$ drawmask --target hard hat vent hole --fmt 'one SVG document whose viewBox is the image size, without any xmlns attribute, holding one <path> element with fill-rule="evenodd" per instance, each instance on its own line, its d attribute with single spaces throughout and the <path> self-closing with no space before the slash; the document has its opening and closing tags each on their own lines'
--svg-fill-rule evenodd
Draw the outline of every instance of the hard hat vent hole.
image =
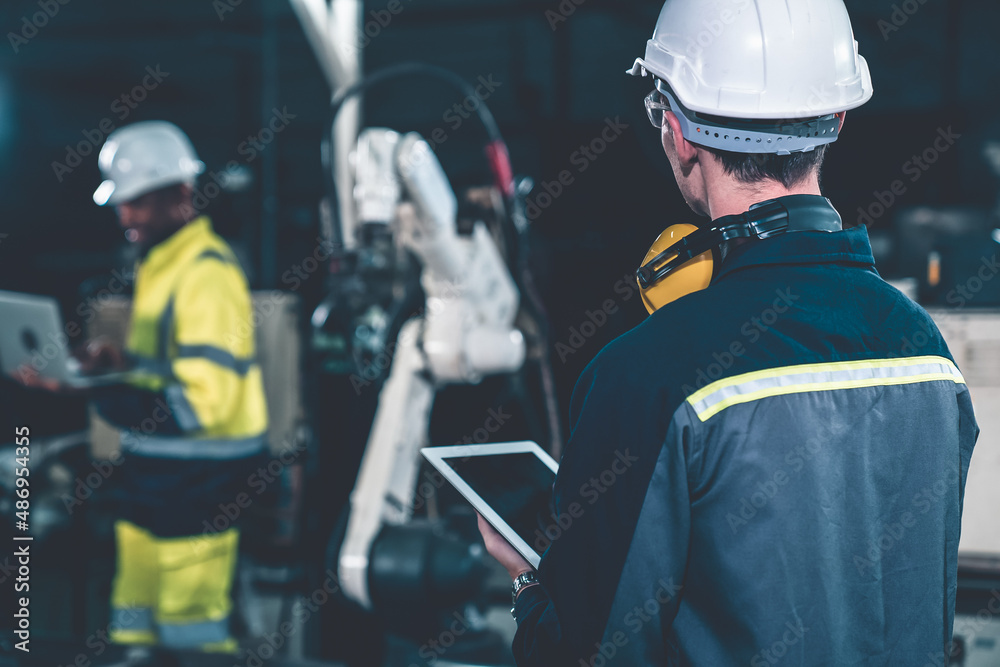
<svg viewBox="0 0 1000 667">
<path fill-rule="evenodd" d="M 719 137 L 719 133 L 715 133 L 714 135 L 716 139 L 717 138 Z"/>
</svg>

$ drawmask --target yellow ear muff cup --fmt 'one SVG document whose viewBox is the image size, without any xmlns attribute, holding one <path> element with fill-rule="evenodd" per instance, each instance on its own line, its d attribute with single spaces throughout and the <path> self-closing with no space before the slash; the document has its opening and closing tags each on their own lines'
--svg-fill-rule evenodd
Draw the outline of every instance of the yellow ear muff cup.
<svg viewBox="0 0 1000 667">
<path fill-rule="evenodd" d="M 714 262 L 712 250 L 708 250 L 689 261 L 647 289 L 639 289 L 644 304 L 650 314 L 667 304 L 694 292 L 707 288 L 713 276 Z M 677 224 L 666 229 L 656 240 L 643 261 L 643 267 L 671 246 L 698 229 L 694 224 Z M 674 257 L 668 257 L 663 263 L 670 261 Z"/>
</svg>

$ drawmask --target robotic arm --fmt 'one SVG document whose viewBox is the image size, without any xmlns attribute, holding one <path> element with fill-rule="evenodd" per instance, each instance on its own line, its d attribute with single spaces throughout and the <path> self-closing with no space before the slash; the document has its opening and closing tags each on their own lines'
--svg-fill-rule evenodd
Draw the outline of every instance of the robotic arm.
<svg viewBox="0 0 1000 667">
<path fill-rule="evenodd" d="M 361 133 L 355 158 L 356 186 L 354 193 L 361 223 L 393 225 L 396 239 L 413 252 L 422 264 L 421 282 L 427 298 L 423 315 L 407 322 L 400 331 L 388 379 L 383 387 L 374 422 L 351 499 L 347 529 L 338 564 L 340 580 L 346 595 L 369 609 L 376 607 L 379 591 L 398 579 L 398 571 L 383 577 L 378 566 L 388 548 L 385 526 L 404 526 L 410 520 L 420 463 L 419 449 L 425 445 L 431 411 L 437 387 L 444 384 L 476 384 L 487 375 L 516 372 L 525 362 L 525 339 L 513 325 L 519 305 L 519 293 L 485 224 L 477 221 L 470 236 L 460 235 L 456 226 L 457 200 L 432 148 L 416 133 L 401 135 L 389 129 L 371 128 Z"/>
</svg>

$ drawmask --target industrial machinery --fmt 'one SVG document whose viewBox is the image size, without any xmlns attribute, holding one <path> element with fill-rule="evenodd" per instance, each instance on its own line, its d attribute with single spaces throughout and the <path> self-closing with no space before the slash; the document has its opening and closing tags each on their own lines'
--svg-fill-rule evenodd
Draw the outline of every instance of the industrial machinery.
<svg viewBox="0 0 1000 667">
<path fill-rule="evenodd" d="M 323 569 L 338 574 L 344 597 L 372 615 L 353 625 L 342 607 L 330 612 L 320 643 L 337 645 L 334 657 L 345 658 L 342 644 L 365 644 L 366 625 L 392 624 L 394 611 L 409 620 L 418 640 L 455 621 L 447 615 L 435 626 L 435 611 L 476 598 L 485 574 L 474 519 L 463 537 L 452 532 L 426 484 L 418 484 L 419 451 L 427 436 L 432 405 L 449 384 L 474 383 L 497 372 L 520 400 L 531 435 L 558 457 L 561 439 L 554 379 L 548 356 L 547 317 L 528 270 L 524 200 L 531 188 L 531 181 L 514 179 L 506 147 L 494 119 L 474 88 L 450 71 L 417 63 L 392 67 L 363 77 L 363 1 L 289 0 L 334 95 L 323 148 L 326 194 L 320 206 L 325 250 L 329 249 L 329 270 L 324 299 L 313 313 L 313 368 L 317 370 L 314 412 L 320 416 L 319 437 L 336 438 L 336 448 L 320 448 L 318 467 L 324 471 L 322 489 L 313 500 L 326 514 L 313 519 L 324 531 L 331 514 L 337 517 Z M 375 129 L 362 133 L 362 94 L 376 84 L 430 76 L 476 101 L 475 115 L 489 137 L 485 148 L 494 184 L 472 196 L 455 195 L 428 143 L 416 136 Z M 373 425 L 367 437 L 354 424 L 364 420 L 377 394 Z M 466 625 L 478 625 L 475 609 L 464 608 L 462 639 L 467 639 Z M 357 650 L 358 663 L 377 665 L 376 659 Z M 353 485 L 348 502 L 339 489 Z M 356 482 L 352 474 L 357 458 L 361 459 Z"/>
<path fill-rule="evenodd" d="M 418 644 L 462 618 L 462 641 L 491 632 L 482 620 L 488 581 L 496 566 L 483 551 L 471 512 L 452 514 L 440 507 L 438 493 L 445 481 L 422 474 L 421 447 L 443 443 L 429 440 L 433 405 L 447 387 L 476 385 L 491 377 L 506 378 L 523 410 L 531 414 L 538 402 L 524 388 L 538 383 L 546 418 L 532 417 L 531 436 L 557 451 L 559 438 L 558 417 L 547 354 L 545 315 L 527 269 L 525 198 L 531 182 L 514 180 L 505 144 L 485 104 L 478 105 L 477 114 L 489 137 L 484 150 L 494 183 L 456 194 L 429 142 L 415 132 L 403 133 L 383 127 L 362 130 L 349 159 L 351 191 L 339 189 L 334 156 L 336 115 L 353 96 L 398 77 L 427 76 L 454 86 L 464 95 L 474 95 L 474 89 L 449 71 L 417 64 L 394 67 L 372 75 L 337 96 L 325 148 L 328 191 L 322 207 L 331 271 L 324 299 L 312 314 L 313 346 L 321 373 L 347 380 L 355 398 L 377 393 L 377 404 L 352 491 L 328 545 L 325 570 L 336 573 L 342 597 L 373 622 Z M 347 199 L 351 225 L 342 215 Z M 498 664 L 480 656 L 476 664 Z M 336 614 L 350 614 L 350 606 L 343 606 Z M 482 654 L 499 654 L 489 647 Z"/>
<path fill-rule="evenodd" d="M 403 525 L 411 518 L 419 464 L 419 449 L 424 444 L 437 384 L 478 382 L 485 375 L 514 372 L 520 368 L 525 358 L 524 336 L 513 326 L 518 307 L 518 292 L 486 226 L 477 222 L 467 237 L 460 236 L 456 226 L 457 200 L 430 146 L 415 133 L 404 135 L 385 129 L 366 129 L 358 143 L 356 197 L 362 223 L 394 222 L 398 239 L 419 258 L 423 266 L 421 281 L 426 297 L 426 312 L 403 325 L 394 352 L 389 377 L 381 391 L 378 410 L 351 502 L 351 509 L 339 562 L 340 580 L 346 594 L 366 607 L 371 607 L 380 582 L 377 538 L 383 525 Z M 382 543 L 390 538 L 383 533 Z"/>
</svg>

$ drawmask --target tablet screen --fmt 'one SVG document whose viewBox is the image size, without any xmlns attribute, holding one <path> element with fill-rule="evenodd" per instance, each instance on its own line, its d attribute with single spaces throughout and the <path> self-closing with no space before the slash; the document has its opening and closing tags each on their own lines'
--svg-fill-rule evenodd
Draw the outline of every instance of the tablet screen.
<svg viewBox="0 0 1000 667">
<path fill-rule="evenodd" d="M 510 453 L 462 458 L 445 458 L 445 462 L 530 546 L 538 541 L 538 532 L 543 533 L 553 522 L 550 504 L 555 474 L 544 462 L 531 453 Z"/>
</svg>

